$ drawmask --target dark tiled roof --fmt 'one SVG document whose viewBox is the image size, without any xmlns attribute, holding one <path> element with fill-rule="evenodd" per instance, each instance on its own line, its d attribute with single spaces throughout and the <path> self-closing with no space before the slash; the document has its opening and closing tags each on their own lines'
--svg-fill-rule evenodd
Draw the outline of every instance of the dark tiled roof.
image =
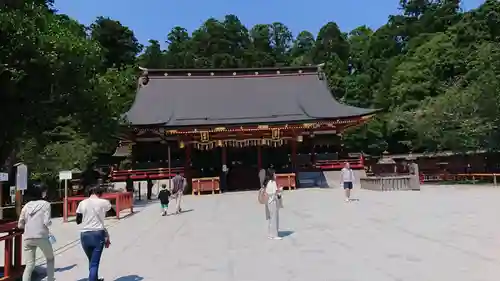
<svg viewBox="0 0 500 281">
<path fill-rule="evenodd" d="M 131 125 L 155 125 L 171 127 L 215 125 L 263 124 L 291 122 L 308 122 L 321 119 L 332 119 L 362 116 L 376 112 L 372 109 L 364 109 L 341 104 L 334 99 L 328 89 L 326 82 L 321 79 L 315 68 L 307 67 L 303 70 L 288 68 L 277 73 L 276 69 L 267 69 L 268 74 L 264 71 L 253 69 L 246 69 L 243 76 L 240 72 L 227 71 L 216 73 L 207 70 L 190 73 L 186 71 L 171 71 L 149 70 L 146 85 L 140 87 L 133 104 L 126 116 Z"/>
<path fill-rule="evenodd" d="M 131 154 L 130 147 L 126 145 L 121 145 L 119 146 L 118 146 L 112 156 L 115 157 L 126 157 L 130 155 Z"/>
</svg>

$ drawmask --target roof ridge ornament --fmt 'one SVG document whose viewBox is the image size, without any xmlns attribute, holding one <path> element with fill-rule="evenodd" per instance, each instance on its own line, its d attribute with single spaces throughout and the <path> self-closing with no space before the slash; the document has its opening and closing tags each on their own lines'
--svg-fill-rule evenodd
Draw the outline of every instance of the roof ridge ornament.
<svg viewBox="0 0 500 281">
<path fill-rule="evenodd" d="M 142 72 L 140 76 L 138 81 L 138 85 L 139 87 L 146 86 L 149 82 L 149 74 L 148 69 L 140 67 L 139 68 L 141 71 L 142 69 Z"/>
<path fill-rule="evenodd" d="M 322 63 L 317 65 L 317 73 L 319 80 L 326 80 L 326 76 L 324 71 L 325 63 Z"/>
</svg>

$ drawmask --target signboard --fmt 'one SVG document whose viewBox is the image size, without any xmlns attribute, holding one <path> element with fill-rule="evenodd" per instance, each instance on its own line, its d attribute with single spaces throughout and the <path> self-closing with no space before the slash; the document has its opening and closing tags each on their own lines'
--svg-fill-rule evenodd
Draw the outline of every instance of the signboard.
<svg viewBox="0 0 500 281">
<path fill-rule="evenodd" d="M 18 166 L 17 164 L 16 182 L 16 186 L 18 190 L 22 191 L 27 189 L 28 185 L 28 173 L 27 166 L 23 164 L 19 164 Z"/>
<path fill-rule="evenodd" d="M 1 173 L 0 171 L 0 182 L 7 182 L 8 180 L 8 178 L 9 174 L 7 173 Z"/>
<path fill-rule="evenodd" d="M 10 189 L 11 202 L 13 203 L 16 202 L 16 186 L 11 186 Z"/>
<path fill-rule="evenodd" d="M 71 180 L 72 178 L 72 171 L 60 171 L 59 174 L 59 180 Z"/>
</svg>

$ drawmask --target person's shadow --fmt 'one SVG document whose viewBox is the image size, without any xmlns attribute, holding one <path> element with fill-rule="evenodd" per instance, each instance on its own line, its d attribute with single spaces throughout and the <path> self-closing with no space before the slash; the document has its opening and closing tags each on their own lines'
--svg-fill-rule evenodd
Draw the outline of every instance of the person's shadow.
<svg viewBox="0 0 500 281">
<path fill-rule="evenodd" d="M 118 277 L 118 278 L 113 281 L 139 281 L 146 280 L 142 277 L 137 275 L 128 275 L 126 276 Z M 78 279 L 77 281 L 88 281 L 88 278 Z"/>
<path fill-rule="evenodd" d="M 282 238 L 287 237 L 293 234 L 295 232 L 293 231 L 279 231 L 278 234 L 278 236 Z"/>
<path fill-rule="evenodd" d="M 46 269 L 45 267 L 37 266 L 33 272 L 32 275 L 32 280 L 42 280 L 47 276 Z M 55 268 L 55 272 L 63 272 L 68 271 L 72 269 L 78 265 L 75 264 L 70 265 L 65 267 Z"/>
<path fill-rule="evenodd" d="M 144 280 L 144 278 L 137 275 L 126 275 L 128 276 L 123 276 L 116 279 L 113 281 L 140 281 Z"/>
</svg>

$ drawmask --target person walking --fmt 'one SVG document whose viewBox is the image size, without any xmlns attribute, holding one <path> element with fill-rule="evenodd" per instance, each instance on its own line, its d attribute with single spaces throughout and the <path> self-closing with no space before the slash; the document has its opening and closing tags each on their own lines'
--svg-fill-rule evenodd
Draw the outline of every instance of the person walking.
<svg viewBox="0 0 500 281">
<path fill-rule="evenodd" d="M 18 228 L 24 230 L 23 238 L 24 240 L 24 253 L 26 265 L 23 274 L 22 281 L 30 281 L 35 265 L 36 253 L 37 247 L 41 250 L 46 259 L 47 271 L 47 281 L 54 281 L 55 263 L 53 248 L 49 238 L 50 234 L 49 227 L 51 224 L 51 207 L 50 203 L 43 199 L 46 195 L 46 191 L 44 187 L 36 187 L 30 191 L 32 198 L 22 209 L 18 221 Z"/>
<path fill-rule="evenodd" d="M 175 212 L 176 214 L 180 214 L 182 210 L 181 207 L 181 202 L 185 187 L 187 183 L 185 178 L 184 178 L 178 171 L 172 180 L 173 187 L 172 192 L 173 196 L 174 195 L 176 202 Z"/>
<path fill-rule="evenodd" d="M 350 165 L 347 161 L 341 171 L 341 175 L 340 177 L 341 181 L 341 185 L 343 186 L 345 193 L 345 201 L 350 203 L 350 199 L 351 191 L 353 187 L 353 183 L 355 179 L 353 170 L 350 167 Z"/>
<path fill-rule="evenodd" d="M 263 185 L 265 188 L 265 192 L 267 195 L 267 201 L 265 205 L 266 220 L 268 220 L 268 238 L 274 240 L 280 240 L 283 238 L 279 237 L 279 213 L 281 196 L 281 192 L 276 183 L 275 171 L 271 169 L 267 169 Z"/>
<path fill-rule="evenodd" d="M 227 165 L 225 164 L 223 164 L 221 169 L 220 180 L 220 191 L 223 192 L 227 191 L 227 180 L 229 169 Z"/>
<path fill-rule="evenodd" d="M 102 281 L 105 279 L 98 279 L 98 273 L 101 257 L 104 247 L 109 247 L 109 234 L 105 226 L 104 221 L 106 214 L 111 208 L 111 204 L 108 200 L 100 198 L 102 195 L 102 189 L 96 186 L 90 190 L 90 196 L 79 203 L 76 212 L 76 222 L 80 227 L 80 238 L 82 247 L 89 261 L 89 281 Z"/>
<path fill-rule="evenodd" d="M 152 200 L 152 190 L 154 185 L 152 180 L 149 177 L 147 180 L 147 200 Z"/>
<path fill-rule="evenodd" d="M 162 184 L 162 188 L 159 193 L 158 198 L 160 201 L 161 206 L 162 210 L 162 216 L 166 216 L 167 214 L 169 202 L 169 199 L 171 195 L 170 191 L 167 188 L 166 184 Z"/>
</svg>

